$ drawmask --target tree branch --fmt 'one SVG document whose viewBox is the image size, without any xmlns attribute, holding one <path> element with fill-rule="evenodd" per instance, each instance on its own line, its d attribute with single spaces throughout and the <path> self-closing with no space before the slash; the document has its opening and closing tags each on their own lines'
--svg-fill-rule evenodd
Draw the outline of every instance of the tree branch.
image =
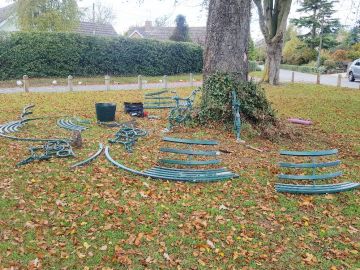
<svg viewBox="0 0 360 270">
<path fill-rule="evenodd" d="M 264 36 L 266 42 L 269 42 L 271 38 L 270 37 L 269 31 L 267 27 L 266 28 L 265 19 L 266 21 L 262 5 L 261 0 L 253 0 L 258 10 L 258 12 L 260 28 Z"/>
</svg>

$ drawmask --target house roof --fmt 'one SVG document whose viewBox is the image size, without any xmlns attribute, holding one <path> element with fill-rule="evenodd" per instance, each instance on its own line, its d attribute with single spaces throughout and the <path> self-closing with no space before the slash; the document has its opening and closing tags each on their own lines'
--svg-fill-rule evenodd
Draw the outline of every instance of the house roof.
<svg viewBox="0 0 360 270">
<path fill-rule="evenodd" d="M 4 21 L 10 17 L 15 11 L 15 3 L 14 3 L 12 4 L 11 4 L 2 8 L 0 8 L 0 23 Z"/>
<path fill-rule="evenodd" d="M 75 31 L 76 32 L 85 35 L 108 36 L 118 36 L 118 35 L 114 28 L 111 24 L 105 24 L 90 22 L 80 22 L 80 23 L 78 27 Z"/>
<path fill-rule="evenodd" d="M 157 27 L 153 26 L 149 27 L 144 26 L 140 27 L 131 27 L 128 32 L 128 36 L 130 37 L 136 32 L 145 38 L 160 40 L 169 40 L 174 31 L 175 27 Z M 189 35 L 191 40 L 196 43 L 203 45 L 205 44 L 206 31 L 206 27 L 189 27 Z"/>
</svg>

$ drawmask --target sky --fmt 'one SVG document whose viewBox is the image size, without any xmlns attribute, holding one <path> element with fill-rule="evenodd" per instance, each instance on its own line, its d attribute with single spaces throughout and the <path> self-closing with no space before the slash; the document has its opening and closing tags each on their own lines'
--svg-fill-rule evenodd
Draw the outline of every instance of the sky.
<svg viewBox="0 0 360 270">
<path fill-rule="evenodd" d="M 165 15 L 170 16 L 169 23 L 173 26 L 176 15 L 181 14 L 185 15 L 189 26 L 206 26 L 207 13 L 201 6 L 202 0 L 179 0 L 177 5 L 174 0 L 143 0 L 143 4 L 139 4 L 137 0 L 101 0 L 101 4 L 105 6 L 111 7 L 116 18 L 113 23 L 116 30 L 120 35 L 127 31 L 130 26 L 142 26 L 146 20 L 150 20 L 154 21 L 157 18 Z M 339 0 L 335 7 L 336 11 L 335 16 L 339 18 L 342 24 L 352 26 L 356 20 L 360 19 L 360 0 Z M 262 36 L 259 28 L 256 10 L 254 8 L 253 13 L 251 27 L 251 33 L 252 37 L 255 41 L 260 40 Z M 293 0 L 293 6 L 289 18 L 298 17 L 302 15 L 295 11 L 298 7 L 298 0 Z M 91 7 L 93 2 L 97 0 L 79 0 L 78 3 L 81 8 Z M 12 0 L 0 0 L 0 8 L 10 3 Z"/>
</svg>

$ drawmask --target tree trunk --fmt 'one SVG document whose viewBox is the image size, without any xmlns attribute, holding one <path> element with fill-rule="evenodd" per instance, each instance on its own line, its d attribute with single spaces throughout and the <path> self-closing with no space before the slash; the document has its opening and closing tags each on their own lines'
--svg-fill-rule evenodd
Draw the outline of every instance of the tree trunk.
<svg viewBox="0 0 360 270">
<path fill-rule="evenodd" d="M 247 80 L 248 72 L 248 46 L 249 40 L 251 0 L 210 0 L 209 5 L 209 11 L 207 25 L 206 42 L 206 46 L 204 54 L 204 79 L 218 71 L 231 74 L 235 78 L 238 80 Z"/>
<path fill-rule="evenodd" d="M 282 57 L 283 39 L 279 41 L 267 43 L 267 45 L 266 52 L 267 52 L 264 70 L 263 77 L 263 81 L 269 83 L 273 85 L 275 85 L 279 84 L 280 65 Z"/>
</svg>

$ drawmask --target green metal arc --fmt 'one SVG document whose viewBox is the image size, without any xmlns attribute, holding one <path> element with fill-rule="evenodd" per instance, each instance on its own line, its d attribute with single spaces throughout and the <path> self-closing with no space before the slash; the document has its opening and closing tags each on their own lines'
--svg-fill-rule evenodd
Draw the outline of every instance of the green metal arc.
<svg viewBox="0 0 360 270">
<path fill-rule="evenodd" d="M 70 168 L 74 168 L 78 167 L 83 166 L 91 162 L 97 158 L 102 153 L 103 149 L 103 144 L 100 143 L 99 146 L 99 148 L 97 152 L 90 157 L 86 159 L 71 166 Z"/>
<path fill-rule="evenodd" d="M 229 179 L 229 177 L 220 177 L 216 179 L 203 179 L 199 180 L 197 179 L 177 178 L 173 178 L 169 176 L 161 176 L 147 173 L 132 169 L 117 162 L 111 157 L 109 152 L 109 148 L 107 145 L 105 148 L 105 155 L 109 162 L 110 162 L 117 167 L 127 171 L 141 176 L 148 177 L 155 179 L 161 179 L 174 181 L 178 181 L 196 183 L 212 182 Z M 238 177 L 237 175 L 232 178 Z"/>
</svg>

